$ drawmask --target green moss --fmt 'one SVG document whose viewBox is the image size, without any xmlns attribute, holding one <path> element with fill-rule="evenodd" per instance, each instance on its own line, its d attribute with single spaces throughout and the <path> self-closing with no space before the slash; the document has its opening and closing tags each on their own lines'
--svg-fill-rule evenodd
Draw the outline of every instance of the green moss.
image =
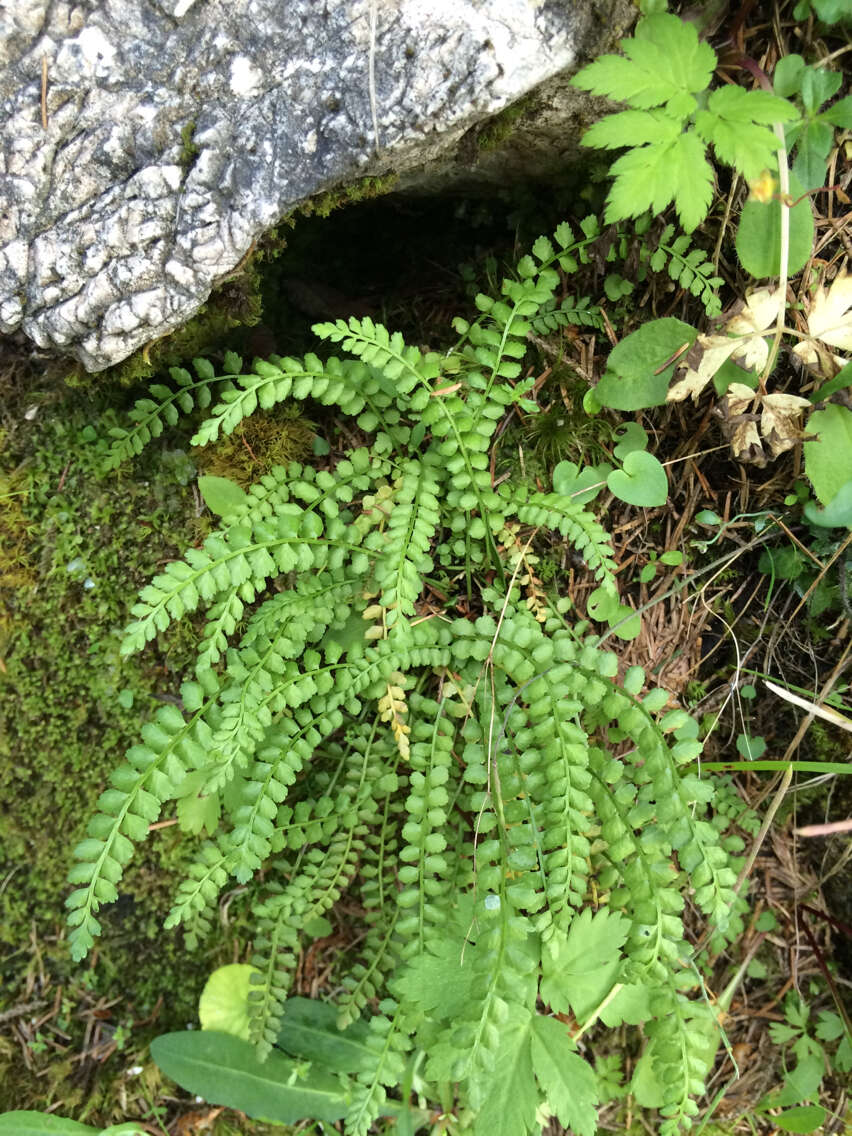
<svg viewBox="0 0 852 1136">
<path fill-rule="evenodd" d="M 192 167 L 199 152 L 199 148 L 194 142 L 194 135 L 197 123 L 195 119 L 191 119 L 185 124 L 180 133 L 182 147 L 178 160 L 185 177 Z"/>
<path fill-rule="evenodd" d="M 392 190 L 398 181 L 398 176 L 395 171 L 381 176 L 366 177 L 339 188 L 316 195 L 300 205 L 296 211 L 296 215 L 326 217 L 335 210 L 344 206 L 383 196 Z"/>
<path fill-rule="evenodd" d="M 531 108 L 535 100 L 532 94 L 523 97 L 505 108 L 489 119 L 476 130 L 476 144 L 479 150 L 484 151 L 496 149 L 513 133 L 516 123 Z"/>
<path fill-rule="evenodd" d="M 298 404 L 283 405 L 262 416 L 253 416 L 242 421 L 232 434 L 224 436 L 215 447 L 198 448 L 192 453 L 206 474 L 227 477 L 246 488 L 266 474 L 273 466 L 286 464 L 292 461 L 304 461 L 311 454 L 311 444 L 315 435 L 314 425 L 302 416 L 303 407 Z"/>
<path fill-rule="evenodd" d="M 68 1007 L 32 1035 L 25 1057 L 20 1045 L 0 1046 L 0 1108 L 42 1108 L 62 1099 L 80 1120 L 87 1111 L 106 1124 L 121 1109 L 121 1097 L 108 1091 L 129 1061 L 119 1051 L 92 1085 L 69 1056 L 78 1052 L 94 1019 L 83 1015 L 98 999 L 113 1004 L 100 1020 L 105 1034 L 123 1024 L 135 1046 L 153 1034 L 194 1021 L 196 1000 L 212 960 L 186 954 L 180 935 L 162 932 L 161 921 L 184 867 L 188 849 L 165 827 L 126 876 L 118 904 L 101 912 L 106 935 L 95 958 L 85 969 L 70 962 L 62 928 L 70 849 L 82 836 L 91 808 L 124 750 L 136 741 L 140 720 L 154 712 L 159 689 L 175 685 L 167 672 L 181 670 L 189 659 L 180 635 L 147 661 L 119 658 L 120 632 L 136 589 L 158 566 L 204 534 L 188 481 L 193 469 L 187 454 L 151 451 L 128 471 L 102 478 L 97 471 L 105 444 L 88 423 L 100 410 L 71 394 L 58 404 L 43 408 L 34 422 L 16 431 L 13 445 L 4 450 L 0 478 L 22 487 L 13 513 L 2 511 L 4 525 L 12 527 L 28 568 L 22 579 L 5 574 L 0 582 L 3 642 L 0 671 L 0 1010 L 42 998 L 48 1010 L 60 985 Z M 149 1018 L 162 997 L 155 1022 L 133 1025 Z M 229 948 L 223 943 L 219 956 L 224 962 Z"/>
</svg>

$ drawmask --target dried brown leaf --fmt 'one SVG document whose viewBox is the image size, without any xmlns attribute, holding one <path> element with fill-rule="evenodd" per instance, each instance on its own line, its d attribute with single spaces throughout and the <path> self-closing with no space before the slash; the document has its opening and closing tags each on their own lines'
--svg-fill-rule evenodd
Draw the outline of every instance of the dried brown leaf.
<svg viewBox="0 0 852 1136">
<path fill-rule="evenodd" d="M 696 401 L 703 390 L 728 358 L 735 360 L 748 370 L 760 369 L 766 364 L 769 349 L 764 337 L 766 330 L 777 317 L 782 299 L 781 289 L 762 288 L 748 294 L 744 303 L 738 305 L 717 334 L 699 335 L 688 356 L 686 370 L 668 392 L 666 401 L 675 402 L 691 397 Z"/>
<path fill-rule="evenodd" d="M 835 279 L 827 291 L 822 284 L 817 289 L 811 301 L 807 319 L 809 336 L 838 349 L 852 352 L 852 275 L 845 268 Z M 805 341 L 794 347 L 794 351 L 806 364 L 819 364 L 818 352 L 813 342 Z M 835 360 L 842 365 L 848 360 L 835 356 Z"/>
<path fill-rule="evenodd" d="M 773 394 L 762 397 L 761 404 L 760 432 L 768 444 L 773 458 L 793 448 L 802 437 L 800 421 L 803 410 L 811 406 L 808 400 L 794 395 L 784 394 Z"/>
<path fill-rule="evenodd" d="M 743 384 L 731 383 L 727 389 L 725 400 L 726 404 L 725 408 L 728 416 L 732 417 L 744 414 L 757 396 L 756 391 Z"/>
</svg>

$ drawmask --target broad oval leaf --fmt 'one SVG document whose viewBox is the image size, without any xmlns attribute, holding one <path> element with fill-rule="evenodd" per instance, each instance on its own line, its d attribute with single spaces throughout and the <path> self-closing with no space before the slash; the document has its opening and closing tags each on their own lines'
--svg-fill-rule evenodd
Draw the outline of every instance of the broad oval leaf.
<svg viewBox="0 0 852 1136">
<path fill-rule="evenodd" d="M 805 470 L 817 497 L 826 506 L 852 477 L 852 412 L 849 408 L 836 404 L 830 404 L 822 410 L 816 411 L 809 416 L 807 423 L 808 434 L 818 434 L 818 439 L 804 443 Z"/>
<path fill-rule="evenodd" d="M 332 1121 L 343 1118 L 348 1108 L 347 1095 L 338 1078 L 313 1067 L 306 1069 L 297 1062 L 275 1051 L 261 1065 L 252 1044 L 227 1034 L 210 1031 L 181 1031 L 160 1036 L 151 1045 L 152 1056 L 161 1070 L 188 1091 L 201 1096 L 209 1103 L 241 1110 L 251 1118 L 290 1124 L 305 1119 Z"/>
<path fill-rule="evenodd" d="M 595 398 L 603 406 L 620 410 L 637 410 L 665 404 L 670 380 L 678 361 L 699 335 L 695 328 L 678 319 L 668 317 L 648 322 L 621 341 L 611 352 L 607 362 L 607 370 L 594 389 Z"/>
<path fill-rule="evenodd" d="M 332 1071 L 345 1073 L 365 1071 L 375 1063 L 375 1055 L 366 1043 L 370 1030 L 364 1021 L 355 1021 L 344 1030 L 337 1028 L 337 1011 L 335 1007 L 317 1000 L 294 997 L 286 1000 L 283 1020 L 276 1044 L 294 1056 L 310 1060 Z"/>
<path fill-rule="evenodd" d="M 776 198 L 766 203 L 754 200 L 747 201 L 743 208 L 735 244 L 742 267 L 752 276 L 761 279 L 778 276 L 780 268 L 780 244 L 781 208 L 787 209 L 789 216 L 789 242 L 788 275 L 794 275 L 802 269 L 810 256 L 813 245 L 814 231 L 813 211 L 808 197 L 798 200 L 805 190 L 792 172 L 790 178 L 790 194 L 797 203 L 791 208 L 784 206 Z"/>
<path fill-rule="evenodd" d="M 0 1115 L 0 1133 L 4 1136 L 98 1136 L 102 1131 L 101 1127 L 96 1128 L 59 1116 L 31 1111 L 17 1110 Z M 142 1133 L 137 1125 L 129 1124 L 120 1126 L 124 1133 L 128 1136 L 132 1133 Z"/>
<path fill-rule="evenodd" d="M 243 489 L 235 483 L 226 478 L 214 476 L 203 476 L 198 478 L 198 488 L 207 506 L 215 515 L 224 516 L 231 514 L 247 500 L 247 495 Z"/>
</svg>

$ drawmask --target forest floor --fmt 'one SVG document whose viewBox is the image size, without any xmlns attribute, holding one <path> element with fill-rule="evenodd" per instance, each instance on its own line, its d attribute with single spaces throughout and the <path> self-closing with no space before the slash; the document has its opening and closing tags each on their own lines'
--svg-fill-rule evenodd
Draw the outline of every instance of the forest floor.
<svg viewBox="0 0 852 1136">
<path fill-rule="evenodd" d="M 61 363 L 35 357 L 21 340 L 0 345 L 0 1109 L 45 1109 L 95 1125 L 134 1119 L 159 1136 L 229 1136 L 280 1131 L 194 1100 L 162 1079 L 146 1048 L 155 1035 L 196 1022 L 198 995 L 211 968 L 249 958 L 251 934 L 239 887 L 223 896 L 217 932 L 193 954 L 161 924 L 186 857 L 173 817 L 166 817 L 125 880 L 120 901 L 104 913 L 104 938 L 85 964 L 72 964 L 64 941 L 63 908 L 69 857 L 100 789 L 139 727 L 189 664 L 193 630 L 173 631 L 140 661 L 119 659 L 118 643 L 134 594 L 157 568 L 203 538 L 211 524 L 194 482 L 200 473 L 218 473 L 248 484 L 278 460 L 309 456 L 313 435 L 334 432 L 339 424 L 319 407 L 309 421 L 287 410 L 202 454 L 189 446 L 190 426 L 177 427 L 115 473 L 100 472 L 109 429 L 140 391 L 93 377 L 72 388 Z M 585 414 L 581 400 L 612 344 L 648 317 L 693 311 L 689 296 L 658 278 L 615 300 L 606 293 L 603 255 L 572 282 L 605 308 L 608 330 L 566 329 L 533 342 L 529 362 L 540 414 L 508 420 L 494 445 L 495 477 L 525 475 L 547 488 L 558 461 L 593 462 L 610 456 L 621 421 L 637 420 L 669 473 L 670 497 L 665 508 L 636 510 L 608 497 L 601 506 L 615 543 L 622 593 L 644 614 L 640 637 L 618 647 L 624 667 L 637 663 L 700 721 L 707 763 L 768 758 L 826 763 L 848 760 L 850 734 L 831 720 L 830 708 L 850 716 L 852 533 L 835 529 L 816 531 L 802 519 L 802 446 L 762 465 L 736 461 L 713 396 L 635 415 Z M 834 1023 L 848 1014 L 852 984 L 852 851 L 848 835 L 829 826 L 852 815 L 852 779 L 797 771 L 790 778 L 757 768 L 730 773 L 741 810 L 743 851 L 756 853 L 750 873 L 751 920 L 743 938 L 716 969 L 728 979 L 748 960 L 725 1025 L 728 1043 L 704 1101 L 708 1133 L 771 1133 L 774 1123 L 756 1107 L 767 1092 L 783 1084 L 796 1052 L 819 1053 L 824 1073 L 807 1096 L 828 1110 L 825 1133 L 849 1131 L 848 1077 Z M 577 222 L 596 202 L 577 212 L 575 188 L 565 185 L 477 201 L 390 197 L 296 224 L 283 255 L 268 262 L 262 282 L 263 321 L 207 344 L 207 352 L 297 353 L 314 347 L 311 320 L 368 311 L 416 343 L 442 346 L 454 316 L 470 313 L 473 295 L 506 274 L 531 241 L 566 217 Z M 344 899 L 332 935 L 317 941 L 300 957 L 295 993 L 322 997 L 349 942 Z M 570 593 L 579 611 L 592 585 L 580 564 L 556 544 L 540 549 L 535 585 Z M 848 230 L 816 201 L 816 239 L 808 269 L 832 270 L 850 253 Z M 716 249 L 729 303 L 743 291 L 729 239 L 718 239 L 725 197 L 700 233 L 704 248 Z M 601 1115 L 602 1132 L 654 1131 L 627 1099 L 614 1099 Z M 802 394 L 803 374 L 782 358 L 775 388 Z M 687 929 L 697 942 L 705 929 L 694 911 Z M 378 248 L 405 248 L 405 258 L 388 258 Z M 682 563 L 666 565 L 665 552 L 682 552 Z M 771 828 L 759 833 L 759 821 L 772 812 Z"/>
</svg>

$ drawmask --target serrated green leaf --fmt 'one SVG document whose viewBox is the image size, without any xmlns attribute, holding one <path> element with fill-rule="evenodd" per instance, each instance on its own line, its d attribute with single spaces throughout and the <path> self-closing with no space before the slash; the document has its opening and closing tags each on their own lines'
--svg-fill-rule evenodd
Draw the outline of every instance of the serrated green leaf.
<svg viewBox="0 0 852 1136">
<path fill-rule="evenodd" d="M 479 1086 L 476 1095 L 482 1098 L 474 1126 L 475 1136 L 523 1136 L 533 1130 L 539 1101 L 530 1053 L 530 1041 L 533 1016 L 530 1011 L 520 1006 L 509 1004 L 506 1016 L 500 1027 L 500 1044 L 495 1056 L 493 1068 L 478 1080 Z"/>
<path fill-rule="evenodd" d="M 576 1053 L 576 1046 L 568 1034 L 567 1027 L 553 1018 L 533 1015 L 531 1053 L 536 1078 L 552 1111 L 563 1126 L 580 1136 L 594 1136 L 597 1124 L 598 1085 L 594 1069 Z"/>
<path fill-rule="evenodd" d="M 683 128 L 682 122 L 659 110 L 652 111 L 629 110 L 605 116 L 584 133 L 582 140 L 584 145 L 607 149 L 608 148 L 632 147 L 655 142 L 670 142 L 679 137 Z"/>
<path fill-rule="evenodd" d="M 743 125 L 750 123 L 770 125 L 776 122 L 789 122 L 799 118 L 799 113 L 793 105 L 786 100 L 766 91 L 748 90 L 731 83 L 712 92 L 708 100 L 708 110 L 718 117 L 732 123 Z"/>
<path fill-rule="evenodd" d="M 604 908 L 594 914 L 588 907 L 573 918 L 566 938 L 551 943 L 542 955 L 541 998 L 557 1012 L 573 1012 L 581 1023 L 599 1006 L 616 982 L 621 958 L 621 948 L 628 935 L 631 922 L 617 912 Z"/>
<path fill-rule="evenodd" d="M 707 143 L 713 143 L 717 158 L 740 171 L 748 180 L 756 179 L 764 169 L 777 169 L 778 140 L 766 121 L 788 121 L 797 116 L 794 108 L 784 100 L 778 99 L 766 92 L 750 92 L 736 86 L 730 85 L 711 93 L 706 110 L 699 111 L 695 119 L 696 130 Z M 763 96 L 756 100 L 751 100 L 752 95 Z"/>
<path fill-rule="evenodd" d="M 638 216 L 648 210 L 659 215 L 674 200 L 683 227 L 689 232 L 705 218 L 712 196 L 712 170 L 704 155 L 704 147 L 694 131 L 688 131 L 669 142 L 654 143 L 632 149 L 614 162 L 610 171 L 616 179 L 607 198 L 606 221 L 611 222 Z"/>
<path fill-rule="evenodd" d="M 600 95 L 606 95 L 640 109 L 648 109 L 705 89 L 709 83 L 716 60 L 715 54 L 709 44 L 699 41 L 695 26 L 667 13 L 643 19 L 638 26 L 635 39 L 622 40 L 620 46 L 628 58 L 611 55 L 603 56 L 579 72 L 572 80 L 572 84 Z M 689 103 L 682 104 L 681 117 L 689 113 Z"/>
</svg>

